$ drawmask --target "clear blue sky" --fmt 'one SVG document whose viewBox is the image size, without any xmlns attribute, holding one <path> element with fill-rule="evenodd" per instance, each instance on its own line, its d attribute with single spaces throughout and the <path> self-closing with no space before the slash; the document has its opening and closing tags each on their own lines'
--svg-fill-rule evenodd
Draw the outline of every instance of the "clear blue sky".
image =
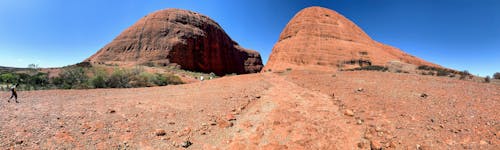
<svg viewBox="0 0 500 150">
<path fill-rule="evenodd" d="M 469 70 L 472 74 L 491 75 L 495 72 L 500 72 L 500 1 L 496 0 L 285 0 L 176 0 L 84 0 L 80 1 L 68 0 L 0 0 L 0 66 L 26 67 L 30 63 L 38 64 L 42 67 L 58 67 L 76 63 L 81 61 L 93 54 L 129 26 L 148 13 L 167 8 L 180 8 L 194 11 L 207 15 L 219 23 L 229 35 L 243 47 L 259 51 L 266 63 L 273 46 L 277 40 L 282 30 L 295 13 L 308 6 L 321 6 L 335 10 L 353 21 L 363 29 L 375 40 L 400 48 L 413 55 L 441 65 L 459 70 Z"/>
</svg>

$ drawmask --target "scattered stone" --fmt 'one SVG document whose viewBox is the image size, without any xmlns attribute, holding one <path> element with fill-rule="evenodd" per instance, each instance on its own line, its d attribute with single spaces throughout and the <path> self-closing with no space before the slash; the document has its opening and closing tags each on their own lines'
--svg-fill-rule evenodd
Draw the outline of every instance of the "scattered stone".
<svg viewBox="0 0 500 150">
<path fill-rule="evenodd" d="M 226 120 L 231 121 L 236 120 L 236 117 L 235 116 L 231 114 L 227 114 L 226 116 Z"/>
<path fill-rule="evenodd" d="M 156 129 L 155 134 L 157 136 L 165 136 L 166 135 L 166 131 L 162 129 Z"/>
<path fill-rule="evenodd" d="M 359 119 L 358 119 L 356 123 L 358 125 L 362 125 L 363 124 L 363 120 Z"/>
<path fill-rule="evenodd" d="M 427 98 L 429 96 L 425 93 L 423 93 L 419 96 L 422 98 Z"/>
<path fill-rule="evenodd" d="M 217 123 L 220 128 L 228 128 L 233 126 L 234 124 L 232 122 L 224 120 L 218 120 Z"/>
<path fill-rule="evenodd" d="M 370 144 L 371 148 L 371 150 L 382 150 L 383 147 L 381 143 L 377 140 L 371 140 Z"/>
<path fill-rule="evenodd" d="M 21 144 L 25 141 L 21 140 L 18 140 L 14 143 L 17 144 Z"/>
<path fill-rule="evenodd" d="M 362 138 L 364 139 L 360 139 L 362 140 L 358 143 L 357 147 L 358 145 L 358 148 L 364 149 L 369 147 L 370 146 L 370 142 L 366 139 Z"/>
<path fill-rule="evenodd" d="M 489 143 L 483 140 L 482 139 L 479 143 L 481 145 L 485 145 Z"/>
<path fill-rule="evenodd" d="M 176 123 L 172 121 L 171 121 L 169 122 L 168 123 L 168 124 L 173 125 Z"/>
<path fill-rule="evenodd" d="M 189 141 L 185 141 L 181 143 L 181 147 L 186 148 L 187 148 L 193 144 L 193 143 Z"/>
<path fill-rule="evenodd" d="M 352 116 L 350 117 L 354 116 L 354 112 L 350 109 L 345 109 L 344 111 L 344 115 L 348 116 Z"/>
</svg>

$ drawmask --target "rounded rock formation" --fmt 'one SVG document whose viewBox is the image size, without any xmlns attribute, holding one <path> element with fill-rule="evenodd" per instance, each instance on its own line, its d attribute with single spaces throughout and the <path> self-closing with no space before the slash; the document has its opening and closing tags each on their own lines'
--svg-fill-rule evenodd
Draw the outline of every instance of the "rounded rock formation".
<svg viewBox="0 0 500 150">
<path fill-rule="evenodd" d="M 172 65 L 177 65 L 186 70 L 209 73 L 210 72 L 220 75 L 235 73 L 239 74 L 259 72 L 263 66 L 259 52 L 242 48 L 227 35 L 220 25 L 208 17 L 195 12 L 177 9 L 166 9 L 148 15 L 144 17 L 123 32 L 111 42 L 85 61 L 93 63 L 104 64 L 135 65 L 139 64 Z"/>
<path fill-rule="evenodd" d="M 415 65 L 419 65 L 438 66 L 405 53 L 399 49 L 379 43 L 371 39 L 364 31 L 351 21 L 340 14 L 332 10 L 320 7 L 310 7 L 302 10 L 290 21 L 282 32 L 278 41 L 274 47 L 264 70 L 282 70 L 290 68 L 300 68 L 328 70 L 346 69 L 369 65 L 385 65 L 389 62 L 397 61 Z"/>
</svg>

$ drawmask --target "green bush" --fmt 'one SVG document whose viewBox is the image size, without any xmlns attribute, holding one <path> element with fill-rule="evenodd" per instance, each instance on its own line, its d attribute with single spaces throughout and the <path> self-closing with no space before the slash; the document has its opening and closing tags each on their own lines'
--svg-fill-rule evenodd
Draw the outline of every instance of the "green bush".
<svg viewBox="0 0 500 150">
<path fill-rule="evenodd" d="M 361 70 L 376 71 L 387 71 L 388 69 L 389 68 L 382 66 L 372 65 L 370 66 L 366 66 L 355 68 L 353 69 L 356 70 Z"/>
<path fill-rule="evenodd" d="M 71 89 L 88 88 L 89 86 L 87 85 L 88 77 L 83 67 L 68 67 L 63 69 L 57 78 L 53 78 L 54 81 L 52 81 L 53 84 L 60 88 L 67 89 Z"/>
<path fill-rule="evenodd" d="M 157 80 L 157 75 L 145 72 L 142 72 L 135 76 L 134 77 L 131 83 L 131 86 L 136 87 L 149 87 L 154 86 L 158 79 Z"/>
<path fill-rule="evenodd" d="M 93 88 L 104 88 L 108 87 L 106 83 L 107 77 L 102 75 L 97 75 L 93 77 L 90 80 L 90 82 Z"/>
<path fill-rule="evenodd" d="M 13 83 L 18 81 L 18 77 L 14 74 L 10 73 L 3 73 L 5 74 L 1 74 L 0 77 L 0 81 L 3 83 Z"/>
<path fill-rule="evenodd" d="M 447 76 L 451 73 L 445 70 L 438 70 L 437 72 L 437 76 Z"/>
<path fill-rule="evenodd" d="M 169 85 L 174 85 L 183 84 L 183 82 L 180 77 L 177 76 L 172 74 L 156 74 L 158 75 L 157 77 L 157 81 L 156 79 L 155 84 L 160 86 Z"/>
<path fill-rule="evenodd" d="M 107 81 L 107 85 L 112 88 L 130 88 L 131 86 L 129 83 L 131 80 L 132 75 L 131 74 L 128 70 L 122 69 L 115 69 Z"/>
</svg>

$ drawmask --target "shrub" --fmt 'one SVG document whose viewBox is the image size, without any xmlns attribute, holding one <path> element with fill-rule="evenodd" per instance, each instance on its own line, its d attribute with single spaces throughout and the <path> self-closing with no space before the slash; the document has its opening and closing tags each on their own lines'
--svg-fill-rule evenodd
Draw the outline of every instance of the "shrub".
<svg viewBox="0 0 500 150">
<path fill-rule="evenodd" d="M 90 84 L 91 84 L 93 88 L 106 88 L 107 86 L 106 82 L 107 78 L 106 76 L 101 75 L 97 75 L 93 77 L 90 80 Z"/>
<path fill-rule="evenodd" d="M 15 75 L 11 73 L 3 73 L 5 74 L 1 74 L 0 77 L 0 81 L 3 83 L 13 83 L 17 81 L 18 81 L 18 77 Z"/>
<path fill-rule="evenodd" d="M 29 77 L 24 83 L 27 87 L 32 88 L 35 90 L 42 88 L 46 88 L 50 84 L 48 76 L 48 74 L 46 73 L 39 72 L 34 75 Z"/>
<path fill-rule="evenodd" d="M 93 77 L 90 78 L 90 85 L 94 88 L 106 88 L 108 87 L 106 83 L 109 78 L 109 76 L 107 72 L 104 69 L 100 68 L 93 67 L 92 70 Z"/>
<path fill-rule="evenodd" d="M 135 76 L 134 77 L 134 78 L 132 82 L 131 81 L 131 86 L 136 87 L 149 87 L 154 86 L 156 81 L 158 80 L 157 75 L 148 73 L 146 72 L 142 72 Z"/>
<path fill-rule="evenodd" d="M 112 88 L 128 88 L 132 86 L 128 83 L 131 81 L 131 77 L 132 77 L 130 72 L 124 69 L 115 69 L 107 81 L 107 85 Z"/>
<path fill-rule="evenodd" d="M 423 66 L 418 66 L 418 68 L 416 69 L 421 70 L 436 70 L 434 69 L 436 68 L 425 65 L 421 65 Z"/>
<path fill-rule="evenodd" d="M 216 78 L 218 76 L 214 73 L 212 72 L 208 75 L 212 78 Z"/>
<path fill-rule="evenodd" d="M 493 76 L 494 79 L 500 79 L 500 72 L 496 72 Z"/>
<path fill-rule="evenodd" d="M 467 76 L 470 76 L 470 74 L 467 70 L 463 70 L 465 71 L 460 72 L 460 80 L 465 80 Z"/>
<path fill-rule="evenodd" d="M 160 86 L 169 85 L 174 85 L 183 84 L 183 82 L 180 77 L 177 76 L 172 74 L 158 74 L 158 77 L 155 83 L 155 84 Z"/>
<path fill-rule="evenodd" d="M 484 80 L 485 83 L 490 83 L 491 79 L 490 76 L 486 76 Z"/>
<path fill-rule="evenodd" d="M 62 70 L 58 78 L 54 78 L 55 81 L 51 82 L 55 85 L 60 88 L 66 89 L 83 88 L 88 88 L 87 81 L 88 81 L 88 77 L 85 72 L 84 68 L 80 67 L 67 67 Z"/>
<path fill-rule="evenodd" d="M 362 70 L 377 71 L 387 71 L 388 69 L 389 68 L 382 66 L 373 65 L 369 66 L 365 66 L 356 68 L 353 70 Z"/>
<path fill-rule="evenodd" d="M 437 76 L 448 76 L 450 73 L 445 70 L 441 70 L 441 69 L 437 71 Z"/>
</svg>

